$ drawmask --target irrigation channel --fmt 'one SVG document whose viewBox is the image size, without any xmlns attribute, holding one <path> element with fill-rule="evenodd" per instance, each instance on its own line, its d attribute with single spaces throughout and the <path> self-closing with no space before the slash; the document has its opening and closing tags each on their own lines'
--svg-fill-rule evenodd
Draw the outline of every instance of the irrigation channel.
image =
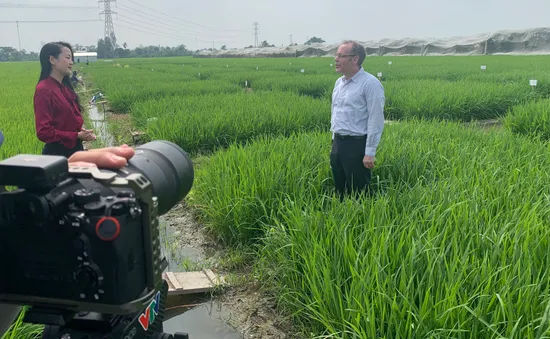
<svg viewBox="0 0 550 339">
<path fill-rule="evenodd" d="M 223 320 L 230 316 L 229 312 L 223 309 L 220 303 L 213 301 L 193 308 L 164 322 L 164 332 L 168 333 L 183 332 L 188 333 L 190 338 L 213 339 L 234 339 L 244 337 Z M 174 225 L 178 223 L 189 222 L 189 218 L 180 217 L 168 213 L 158 218 L 161 226 L 161 235 L 162 251 L 169 263 L 167 271 L 174 272 L 184 272 L 183 262 L 201 262 L 205 257 L 205 253 L 199 248 L 192 246 L 180 246 L 177 240 L 179 231 Z M 88 115 L 97 137 L 105 147 L 114 146 L 114 137 L 109 131 L 104 110 L 101 104 L 91 104 L 88 109 Z"/>
</svg>

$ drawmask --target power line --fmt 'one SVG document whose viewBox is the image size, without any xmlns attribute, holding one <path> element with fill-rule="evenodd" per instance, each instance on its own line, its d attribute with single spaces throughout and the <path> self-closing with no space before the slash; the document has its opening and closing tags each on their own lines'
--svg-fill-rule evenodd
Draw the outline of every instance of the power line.
<svg viewBox="0 0 550 339">
<path fill-rule="evenodd" d="M 130 3 L 149 10 L 145 11 L 136 8 L 121 6 L 120 7 L 131 16 L 119 15 L 133 22 L 120 20 L 132 26 L 139 25 L 140 28 L 150 30 L 152 34 L 184 40 L 189 40 L 189 37 L 184 37 L 180 35 L 192 35 L 209 39 L 211 38 L 216 42 L 224 43 L 236 41 L 226 41 L 237 37 L 234 35 L 228 35 L 216 34 L 216 32 L 239 32 L 245 30 L 216 28 L 203 25 L 187 21 L 146 6 L 131 0 L 127 0 L 126 5 Z M 96 7 L 75 6 L 67 5 L 48 4 L 34 5 L 0 2 L 0 8 L 25 9 L 72 9 L 76 10 L 91 9 L 97 10 Z M 112 11 L 110 3 L 117 0 L 99 0 L 98 3 L 104 2 L 104 9 L 99 15 L 105 14 L 105 19 L 104 36 L 109 37 L 114 46 L 116 44 L 116 37 L 114 33 L 114 27 L 112 14 L 116 14 L 118 19 L 119 13 Z M 42 23 L 64 23 L 87 22 L 100 22 L 100 20 L 29 20 L 9 21 L 7 20 L 0 23 Z M 145 33 L 144 31 L 125 26 L 125 28 Z M 156 12 L 163 16 L 156 15 L 150 12 Z M 137 16 L 145 19 L 137 19 L 132 16 Z M 170 34 L 165 31 L 169 31 L 176 34 Z M 155 26 L 157 29 L 150 28 Z"/>
<path fill-rule="evenodd" d="M 155 27 L 159 29 L 164 30 L 175 32 L 176 34 L 181 33 L 181 31 L 177 29 L 163 27 L 152 23 L 150 22 L 144 22 L 140 20 L 135 20 L 137 19 L 122 14 L 118 14 L 118 16 L 131 20 L 133 22 L 129 22 L 121 19 L 117 19 L 117 20 L 128 23 L 129 24 L 136 24 L 136 23 L 144 28 L 152 29 L 148 27 L 144 27 L 143 26 L 145 25 Z M 200 34 L 194 34 L 192 35 L 199 36 L 214 37 L 209 35 L 205 35 L 198 33 Z M 231 38 L 234 36 L 216 36 L 219 38 Z M 170 26 L 170 25 L 159 22 L 158 24 Z M 160 33 L 164 33 L 166 32 L 158 32 Z M 165 33 L 167 34 L 171 34 L 173 33 Z M 180 36 L 178 36 L 182 38 L 184 37 Z"/>
<path fill-rule="evenodd" d="M 140 27 L 143 27 L 143 25 L 147 25 L 174 32 L 179 33 L 179 31 L 175 29 L 171 28 L 164 27 L 148 22 L 147 23 L 140 20 L 136 20 L 135 18 L 127 16 L 122 14 L 118 14 L 118 18 L 119 17 L 128 19 L 132 21 L 126 23 L 133 24 L 139 24 Z M 115 19 L 118 21 L 126 22 L 125 21 L 120 19 L 120 18 Z M 167 25 L 160 22 L 157 24 L 165 25 Z"/>
<path fill-rule="evenodd" d="M 0 3 L 0 7 L 7 8 L 26 8 L 47 9 L 98 9 L 95 7 L 77 6 L 73 6 L 51 5 L 36 5 L 22 4 L 4 3 Z"/>
<path fill-rule="evenodd" d="M 215 28 L 186 21 L 164 13 L 143 5 L 131 0 L 128 1 L 139 6 L 161 14 L 163 17 L 131 7 L 121 6 L 124 11 L 143 18 L 139 19 L 112 11 L 110 3 L 117 0 L 101 0 L 97 3 L 104 2 L 104 9 L 99 15 L 105 14 L 105 20 L 104 35 L 110 38 L 112 45 L 116 46 L 116 37 L 114 33 L 114 27 L 112 14 L 116 14 L 118 20 L 130 26 L 122 25 L 120 27 L 138 32 L 180 40 L 188 41 L 190 37 L 184 37 L 177 33 L 184 33 L 184 35 L 195 35 L 196 42 L 229 43 L 236 43 L 230 38 L 235 38 L 235 35 L 214 35 L 216 31 L 239 32 L 245 30 Z M 0 8 L 27 9 L 92 9 L 97 10 L 97 7 L 73 6 L 67 6 L 51 4 L 35 5 L 19 4 L 0 2 Z M 101 19 L 74 19 L 72 20 L 8 20 L 0 21 L 0 23 L 15 23 L 19 30 L 19 23 L 23 24 L 28 23 L 40 24 L 67 23 L 101 22 Z M 196 36 L 206 38 L 215 38 L 211 40 L 198 40 Z M 118 15 L 129 20 L 129 21 L 118 19 Z M 136 29 L 135 24 L 143 29 Z M 186 29 L 182 28 L 178 26 L 188 27 Z M 194 27 L 189 24 L 192 24 L 199 27 Z M 166 33 L 170 31 L 176 34 Z"/>
<path fill-rule="evenodd" d="M 136 31 L 153 34 L 154 35 L 161 36 L 169 38 L 177 39 L 178 40 L 189 41 L 189 37 L 185 37 L 178 35 L 173 34 L 171 33 L 163 32 L 153 29 L 149 27 L 140 27 L 147 30 L 147 31 L 140 30 L 133 27 L 124 25 L 124 26 L 118 24 L 119 26 Z M 130 25 L 135 25 L 135 22 L 129 21 L 122 19 L 118 18 L 116 22 L 121 22 Z M 222 43 L 226 43 L 235 42 L 233 41 L 217 41 L 215 42 Z M 206 40 L 200 40 L 196 39 L 196 41 L 207 42 L 212 42 L 212 40 L 204 41 Z M 122 15 L 118 16 L 124 17 L 126 17 Z"/>
<path fill-rule="evenodd" d="M 236 41 L 214 41 L 217 43 L 236 43 Z M 201 40 L 197 40 L 195 41 L 202 42 L 206 42 L 204 43 L 208 42 L 208 43 L 213 41 Z"/>
<path fill-rule="evenodd" d="M 247 31 L 245 30 L 227 29 L 215 28 L 187 21 L 181 19 L 164 13 L 157 10 L 153 8 L 148 7 L 142 4 L 136 2 L 132 0 L 127 0 L 130 2 L 140 6 L 147 9 L 168 17 L 173 18 L 184 23 L 186 23 L 194 25 L 206 30 L 221 31 Z"/>
<path fill-rule="evenodd" d="M 182 31 L 188 31 L 190 35 L 194 35 L 207 37 L 220 38 L 234 38 L 234 35 L 214 35 L 201 33 L 194 31 L 189 31 L 186 29 L 175 27 L 178 30 L 174 30 L 174 25 L 170 23 L 165 23 L 166 20 L 162 18 L 146 12 L 139 10 L 118 5 L 120 9 L 122 9 L 142 18 L 146 19 L 149 25 L 154 25 L 150 22 L 154 20 L 157 23 L 163 25 L 171 27 L 169 28 L 164 28 L 172 31 L 176 31 L 179 33 Z M 143 23 L 143 20 L 141 20 L 119 14 L 120 16 Z"/>
<path fill-rule="evenodd" d="M 187 38 L 169 33 L 164 32 L 160 32 L 157 30 L 152 29 L 149 27 L 145 27 L 139 26 L 142 28 L 147 30 L 152 33 L 156 33 L 156 35 L 161 35 L 161 36 L 174 38 L 182 40 L 186 40 L 189 38 Z M 125 23 L 131 25 L 135 25 L 135 22 L 124 20 L 119 18 L 118 20 L 117 18 L 117 22 L 120 22 Z M 129 29 L 138 30 L 135 28 L 129 27 L 127 26 L 123 26 Z"/>
<path fill-rule="evenodd" d="M 50 9 L 90 9 L 97 10 L 97 7 L 72 6 L 54 5 L 32 5 L 22 4 L 4 3 L 0 3 L 0 7 L 15 8 L 27 9 L 31 8 Z M 155 18 L 157 22 L 164 25 L 173 27 L 169 23 L 165 23 L 167 18 L 163 18 L 150 13 L 117 4 L 119 7 L 135 15 L 148 19 Z M 210 38 L 234 38 L 234 35 L 218 35 L 206 34 L 202 32 L 193 31 L 189 31 L 191 35 L 195 35 Z M 179 23 L 178 24 L 186 27 L 195 28 L 191 26 Z M 110 22 L 106 22 L 107 28 L 110 26 Z M 126 17 L 129 19 L 139 21 L 134 18 Z M 119 14 L 111 10 L 111 14 Z M 106 11 L 105 11 L 99 14 L 106 14 Z M 105 33 L 107 37 L 111 34 Z M 174 29 L 172 28 L 169 30 L 174 31 Z M 173 20 L 177 22 L 179 20 Z M 180 29 L 183 30 L 188 30 L 186 29 Z M 109 8 L 110 11 L 110 5 Z"/>
<path fill-rule="evenodd" d="M 182 37 L 176 36 L 169 34 L 163 34 L 148 30 L 143 30 L 133 27 L 124 25 L 119 23 L 117 27 L 123 28 L 134 31 L 152 35 L 170 38 L 178 40 L 182 40 L 187 41 L 188 39 Z M 231 43 L 235 41 L 233 41 L 215 41 L 218 43 Z M 207 42 L 209 43 L 213 41 L 195 40 L 198 41 L 203 42 Z M 127 23 L 129 22 L 124 21 L 123 22 Z M 133 23 L 128 23 L 132 25 Z"/>
<path fill-rule="evenodd" d="M 0 23 L 65 23 L 86 22 L 99 22 L 102 20 L 94 19 L 86 19 L 82 20 L 26 20 L 10 21 L 4 20 L 6 21 L 0 21 Z"/>
<path fill-rule="evenodd" d="M 156 25 L 152 23 L 150 23 L 140 22 L 142 21 L 138 22 L 140 27 L 146 29 L 150 30 L 152 32 L 163 35 L 166 37 L 172 37 L 183 40 L 189 40 L 189 37 L 185 37 L 180 35 L 175 35 L 180 32 L 176 31 L 178 30 L 171 29 Z M 120 18 L 117 19 L 117 22 L 122 22 L 131 25 L 135 25 L 137 21 L 130 17 L 120 14 L 119 13 Z M 166 32 L 166 31 L 170 31 L 175 32 L 175 34 Z M 121 18 L 126 18 L 131 20 L 132 21 L 128 21 Z M 157 29 L 151 28 L 152 27 L 157 27 Z M 162 30 L 166 30 L 164 31 L 160 31 L 159 28 Z"/>
<path fill-rule="evenodd" d="M 118 26 L 119 27 L 127 29 L 134 31 L 143 33 L 157 36 L 166 37 L 172 38 L 178 40 L 186 40 L 180 37 L 170 36 L 163 34 L 159 34 L 151 31 L 141 30 L 134 27 L 123 25 L 119 23 Z"/>
</svg>

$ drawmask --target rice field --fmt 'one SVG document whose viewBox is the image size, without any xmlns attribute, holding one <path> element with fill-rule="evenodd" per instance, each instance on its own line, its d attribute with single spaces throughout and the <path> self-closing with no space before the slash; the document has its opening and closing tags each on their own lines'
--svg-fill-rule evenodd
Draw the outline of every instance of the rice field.
<svg viewBox="0 0 550 339">
<path fill-rule="evenodd" d="M 4 159 L 11 156 L 22 153 L 29 153 L 31 154 L 40 153 L 42 149 L 42 143 L 36 138 L 34 121 L 33 104 L 34 89 L 38 81 L 39 73 L 39 69 L 31 63 L 0 63 L 0 74 L 2 78 L 0 82 L 0 128 L 3 132 L 5 137 L 4 143 L 0 148 L 0 159 Z"/>
<path fill-rule="evenodd" d="M 386 119 L 393 121 L 386 126 L 377 155 L 373 178 L 374 196 L 358 200 L 350 199 L 341 203 L 333 195 L 329 163 L 330 141 L 330 99 L 336 75 L 331 58 L 289 59 L 199 59 L 188 58 L 132 59 L 93 63 L 81 70 L 94 88 L 101 88 L 115 113 L 130 115 L 133 128 L 145 132 L 148 138 L 173 140 L 201 161 L 196 170 L 196 182 L 187 199 L 205 225 L 229 246 L 250 246 L 257 250 L 256 274 L 271 295 L 276 296 L 279 309 L 292 318 L 305 337 L 352 338 L 550 338 L 550 256 L 549 218 L 550 214 L 549 155 L 550 69 L 543 68 L 546 56 L 473 56 L 469 57 L 368 57 L 364 66 L 367 71 L 380 77 L 386 90 Z M 22 151 L 39 153 L 40 145 L 34 138 L 32 95 L 38 72 L 34 63 L 0 64 L 0 74 L 10 74 L 8 87 L 0 83 L 0 127 L 6 132 L 6 145 L 0 148 L 2 158 Z M 499 118 L 503 127 L 485 130 L 467 122 Z M 538 80 L 537 86 L 529 86 L 532 79 Z"/>
</svg>

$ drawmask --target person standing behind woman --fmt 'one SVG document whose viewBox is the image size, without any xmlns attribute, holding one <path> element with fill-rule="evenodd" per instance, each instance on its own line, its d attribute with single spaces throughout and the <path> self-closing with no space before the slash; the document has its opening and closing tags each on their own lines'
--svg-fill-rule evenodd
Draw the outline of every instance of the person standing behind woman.
<svg viewBox="0 0 550 339">
<path fill-rule="evenodd" d="M 41 72 L 34 96 L 34 109 L 37 138 L 46 144 L 41 153 L 45 155 L 57 155 L 69 158 L 75 152 L 84 150 L 82 141 L 94 141 L 96 137 L 92 130 L 86 130 L 83 126 L 82 106 L 70 80 L 72 74 L 73 52 L 71 45 L 64 42 L 45 43 L 40 52 Z"/>
</svg>

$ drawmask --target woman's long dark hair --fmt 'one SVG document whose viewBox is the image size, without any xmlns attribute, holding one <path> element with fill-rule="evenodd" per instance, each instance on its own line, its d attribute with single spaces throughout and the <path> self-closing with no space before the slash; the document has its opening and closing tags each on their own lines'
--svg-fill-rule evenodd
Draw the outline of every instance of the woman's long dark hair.
<svg viewBox="0 0 550 339">
<path fill-rule="evenodd" d="M 51 42 L 44 45 L 41 50 L 39 56 L 41 67 L 41 71 L 38 83 L 39 82 L 49 77 L 52 70 L 52 66 L 49 60 L 51 56 L 58 58 L 62 51 L 63 46 L 67 48 L 71 51 L 71 56 L 74 63 L 74 58 L 72 46 L 68 43 L 64 42 Z M 63 76 L 62 83 L 67 87 L 74 93 L 75 97 L 75 101 L 80 110 L 81 114 L 83 110 L 83 107 L 80 102 L 80 99 L 73 86 L 70 80 L 70 76 Z"/>
</svg>

